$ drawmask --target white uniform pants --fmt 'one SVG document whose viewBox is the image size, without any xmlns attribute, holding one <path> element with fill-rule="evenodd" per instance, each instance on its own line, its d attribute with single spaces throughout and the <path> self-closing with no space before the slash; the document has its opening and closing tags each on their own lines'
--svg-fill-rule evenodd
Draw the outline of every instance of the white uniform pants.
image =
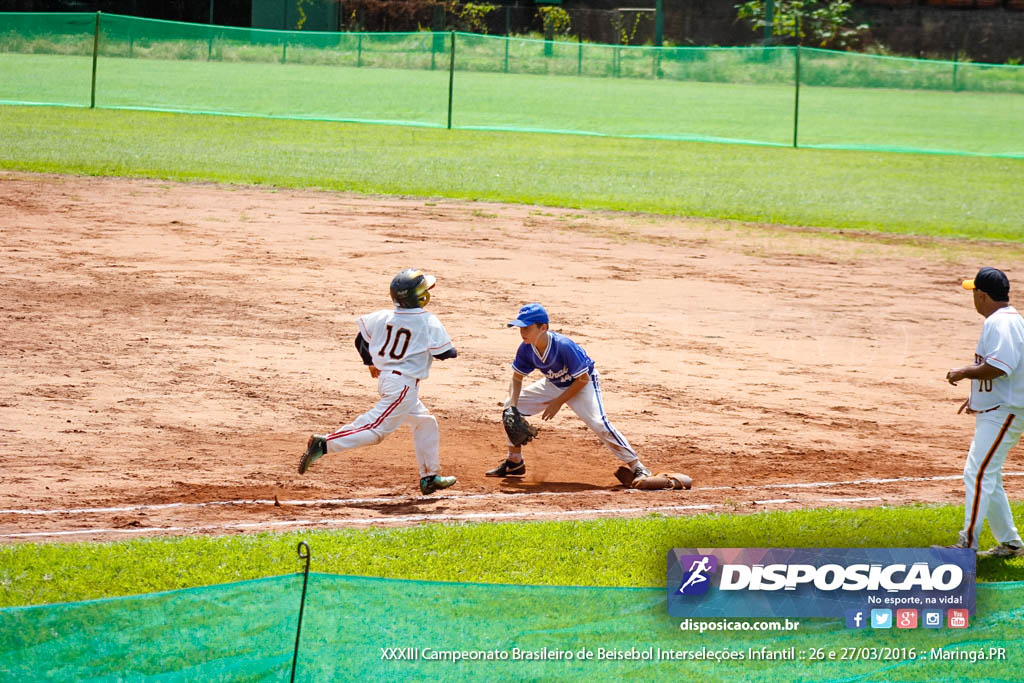
<svg viewBox="0 0 1024 683">
<path fill-rule="evenodd" d="M 331 434 L 326 435 L 327 452 L 332 453 L 377 444 L 404 424 L 409 424 L 413 431 L 414 448 L 421 478 L 433 475 L 440 474 L 439 433 L 437 422 L 428 409 L 418 398 L 418 381 L 411 378 L 384 370 L 378 379 L 378 390 L 381 398 L 373 408 Z"/>
<path fill-rule="evenodd" d="M 988 518 L 990 527 L 997 543 L 1013 542 L 1020 545 L 1021 538 L 1014 524 L 1008 499 L 1003 486 L 1002 469 L 1009 452 L 1017 443 L 1024 429 L 1024 415 L 1004 408 L 977 414 L 975 435 L 970 448 L 964 470 L 965 494 L 965 525 L 960 534 L 960 542 L 976 549 L 984 520 Z"/>
<path fill-rule="evenodd" d="M 598 374 L 594 372 L 590 381 L 580 392 L 566 403 L 588 426 L 617 458 L 626 463 L 631 463 L 639 458 L 628 442 L 609 421 L 605 414 L 602 401 Z M 565 391 L 545 378 L 522 389 L 517 405 L 520 412 L 525 416 L 541 414 L 547 405 Z"/>
</svg>

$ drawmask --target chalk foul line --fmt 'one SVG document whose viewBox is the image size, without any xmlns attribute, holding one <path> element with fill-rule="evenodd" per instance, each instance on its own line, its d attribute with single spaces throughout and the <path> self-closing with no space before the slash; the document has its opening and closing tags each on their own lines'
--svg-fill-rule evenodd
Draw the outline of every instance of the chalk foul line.
<svg viewBox="0 0 1024 683">
<path fill-rule="evenodd" d="M 411 495 L 379 497 L 297 500 L 243 499 L 187 503 L 183 502 L 102 507 L 55 509 L 0 509 L 0 515 L 24 515 L 37 516 L 116 513 L 225 506 L 270 505 L 297 506 L 352 505 L 379 503 L 401 503 L 422 500 L 423 496 Z M 871 478 L 844 481 L 784 483 L 738 486 L 697 487 L 701 491 L 754 491 L 768 489 L 809 489 L 911 482 L 950 481 L 962 479 L 962 474 L 925 477 Z M 510 493 L 501 492 L 474 494 L 457 494 L 430 498 L 434 499 L 445 498 L 452 500 L 490 499 L 517 500 L 532 497 L 580 496 L 583 492 L 545 492 Z M 586 492 L 592 495 L 620 495 L 624 493 L 644 494 L 637 492 L 625 492 L 620 490 Z M 1024 477 L 1024 472 L 1003 473 L 1003 477 Z"/>
<path fill-rule="evenodd" d="M 427 514 L 331 519 L 303 519 L 251 522 L 237 522 L 207 525 L 151 527 L 95 528 L 59 531 L 41 531 L 0 534 L 0 538 L 62 537 L 84 535 L 166 533 L 186 532 L 191 533 L 295 527 L 325 527 L 402 524 L 431 521 L 471 521 L 517 519 L 559 518 L 592 515 L 648 514 L 655 512 L 672 512 L 716 509 L 728 506 L 715 503 L 682 505 L 594 508 L 582 510 L 562 510 Z M 0 510 L 0 514 L 25 515 L 88 514 L 218 506 L 273 505 L 279 501 L 267 499 L 249 499 L 190 503 L 178 503 L 56 510 Z M 948 481 L 960 479 L 961 475 L 925 477 L 875 478 L 834 482 L 806 482 L 734 487 L 730 486 L 708 487 L 699 490 L 725 490 L 802 489 L 907 482 Z M 362 503 L 391 503 L 424 499 L 420 496 L 394 496 L 390 497 L 280 501 L 280 505 L 308 506 L 337 505 L 350 505 Z M 534 492 L 530 493 L 495 493 L 442 496 L 434 499 L 447 498 L 451 500 L 490 498 L 520 499 L 526 497 L 580 495 L 580 492 Z M 880 497 L 860 497 L 842 498 L 820 498 L 824 502 L 849 503 L 882 501 Z M 788 504 L 798 501 L 788 498 L 748 501 L 756 505 Z M 639 493 L 618 491 L 594 491 L 590 494 Z M 1024 477 L 1024 472 L 1004 473 L 1005 477 Z"/>
</svg>

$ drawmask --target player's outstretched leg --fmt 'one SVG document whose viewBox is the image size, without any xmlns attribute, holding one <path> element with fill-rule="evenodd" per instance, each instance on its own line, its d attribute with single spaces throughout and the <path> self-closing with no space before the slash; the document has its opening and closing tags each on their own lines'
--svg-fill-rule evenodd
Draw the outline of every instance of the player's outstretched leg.
<svg viewBox="0 0 1024 683">
<path fill-rule="evenodd" d="M 635 479 L 651 476 L 651 472 L 641 461 L 638 455 L 626 439 L 614 426 L 606 416 L 601 395 L 600 380 L 595 371 L 589 384 L 568 402 L 568 406 L 585 422 L 607 448 L 620 460 L 630 467 Z"/>
<path fill-rule="evenodd" d="M 299 462 L 299 473 L 304 474 L 314 462 L 327 453 L 333 453 L 377 444 L 398 428 L 404 421 L 407 415 L 418 402 L 418 392 L 416 386 L 390 378 L 381 382 L 381 397 L 372 409 L 358 417 L 352 422 L 332 433 L 321 436 L 313 435 L 307 444 L 307 448 Z"/>
</svg>

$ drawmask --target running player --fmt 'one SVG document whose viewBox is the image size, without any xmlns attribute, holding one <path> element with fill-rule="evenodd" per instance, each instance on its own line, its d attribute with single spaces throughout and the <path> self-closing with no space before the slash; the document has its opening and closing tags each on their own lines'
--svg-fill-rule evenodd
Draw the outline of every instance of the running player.
<svg viewBox="0 0 1024 683">
<path fill-rule="evenodd" d="M 974 364 L 949 370 L 945 378 L 952 385 L 963 379 L 971 379 L 971 395 L 958 410 L 976 415 L 976 429 L 964 469 L 965 495 L 965 525 L 955 547 L 977 549 L 979 536 L 986 516 L 998 545 L 978 555 L 993 557 L 1012 557 L 1024 555 L 1022 539 L 1015 526 L 1007 496 L 1002 484 L 1002 468 L 1009 452 L 1019 440 L 1024 428 L 1024 319 L 1009 303 L 1010 281 L 1002 271 L 988 266 L 980 269 L 974 279 L 964 281 L 962 287 L 973 290 L 974 307 L 986 319 L 976 348 Z"/>
<path fill-rule="evenodd" d="M 508 323 L 508 327 L 519 327 L 522 340 L 512 364 L 513 373 L 507 405 L 516 406 L 525 417 L 540 413 L 543 420 L 551 420 L 564 405 L 568 405 L 587 425 L 613 454 L 631 468 L 635 480 L 651 475 L 627 441 L 609 421 L 604 411 L 599 377 L 594 364 L 582 347 L 566 336 L 550 331 L 548 314 L 540 303 L 529 303 L 521 308 L 516 319 Z M 521 446 L 509 445 L 506 459 L 496 468 L 486 472 L 487 476 L 505 477 L 525 475 L 526 469 Z M 523 378 L 536 369 L 545 377 L 523 389 Z"/>
<path fill-rule="evenodd" d="M 381 310 L 361 317 L 356 321 L 359 330 L 354 343 L 372 377 L 377 379 L 380 399 L 373 408 L 333 433 L 311 436 L 298 467 L 299 474 L 304 474 L 313 463 L 325 454 L 377 444 L 403 424 L 409 424 L 413 430 L 414 448 L 419 468 L 421 492 L 425 495 L 456 484 L 455 476 L 440 476 L 439 433 L 437 421 L 418 397 L 420 381 L 426 379 L 433 359 L 443 360 L 457 357 L 457 352 L 439 318 L 422 308 L 430 301 L 430 291 L 437 279 L 416 269 L 407 269 L 394 276 L 389 290 L 396 308 Z"/>
</svg>

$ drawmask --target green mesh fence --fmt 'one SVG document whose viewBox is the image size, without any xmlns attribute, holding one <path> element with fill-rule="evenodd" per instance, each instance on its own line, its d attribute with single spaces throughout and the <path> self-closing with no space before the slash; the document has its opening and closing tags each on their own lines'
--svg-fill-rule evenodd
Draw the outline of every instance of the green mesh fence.
<svg viewBox="0 0 1024 683">
<path fill-rule="evenodd" d="M 0 679 L 13 681 L 48 680 L 68 681 L 133 679 L 163 677 L 167 680 L 282 680 L 291 667 L 303 576 L 291 575 L 239 583 L 113 599 L 0 610 Z"/>
<path fill-rule="evenodd" d="M 86 106 L 385 123 L 466 129 L 558 132 L 666 139 L 740 142 L 764 145 L 955 153 L 1024 158 L 1024 67 L 903 59 L 802 48 L 662 48 L 601 45 L 456 33 L 325 33 L 234 28 L 94 14 L 0 13 L 0 103 Z"/>
<path fill-rule="evenodd" d="M 610 678 L 657 680 L 683 676 L 697 680 L 1012 680 L 1024 651 L 1020 637 L 1024 612 L 1024 582 L 978 585 L 978 613 L 966 630 L 932 629 L 878 631 L 846 629 L 840 619 L 801 620 L 797 631 L 738 631 L 701 633 L 680 630 L 680 620 L 666 616 L 664 589 L 585 588 L 442 583 L 338 576 L 310 573 L 295 680 L 516 680 Z M 290 675 L 303 576 L 291 575 L 239 583 L 115 599 L 0 610 L 0 678 L 7 680 L 286 680 Z M 752 652 L 763 648 L 776 653 L 792 653 L 793 659 L 752 660 Z M 1005 659 L 972 660 L 972 653 L 992 654 L 991 648 L 1005 648 Z M 693 660 L 657 659 L 662 652 L 704 654 Z M 715 661 L 726 652 L 743 654 L 742 659 Z M 752 620 L 734 620 L 730 623 L 763 623 Z"/>
</svg>

